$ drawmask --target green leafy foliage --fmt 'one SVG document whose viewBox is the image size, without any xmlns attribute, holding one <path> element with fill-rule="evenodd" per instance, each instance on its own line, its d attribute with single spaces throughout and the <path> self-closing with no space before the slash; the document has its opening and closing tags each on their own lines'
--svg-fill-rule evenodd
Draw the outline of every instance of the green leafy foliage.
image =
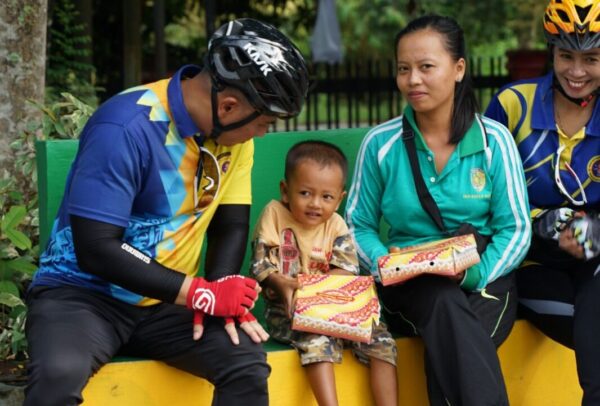
<svg viewBox="0 0 600 406">
<path fill-rule="evenodd" d="M 32 101 L 31 103 L 41 110 L 44 114 L 42 119 L 41 128 L 42 139 L 76 139 L 94 110 L 94 108 L 71 94 L 66 92 L 62 92 L 59 99 L 52 103 L 47 105 L 42 105 Z"/>
<path fill-rule="evenodd" d="M 10 242 L 19 249 L 22 250 L 31 249 L 31 240 L 24 234 L 16 228 L 26 216 L 27 212 L 25 206 L 13 206 L 6 215 L 3 216 L 0 226 L 3 235 L 7 237 Z"/>
<path fill-rule="evenodd" d="M 77 21 L 78 13 L 72 0 L 56 0 L 51 10 L 50 19 L 48 58 L 46 77 L 47 83 L 46 95 L 49 102 L 60 97 L 60 92 L 66 92 L 78 95 L 89 104 L 97 105 L 96 91 L 101 90 L 95 86 L 95 68 L 91 61 L 91 38 L 85 34 L 85 26 Z"/>
<path fill-rule="evenodd" d="M 32 216 L 29 216 L 25 205 L 14 205 L 0 218 L 0 350 L 0 360 L 22 356 L 26 349 L 26 341 L 24 333 L 25 307 L 22 298 L 29 282 L 33 274 L 37 268 L 34 262 L 37 255 L 37 247 L 33 247 L 31 239 L 20 229 L 27 228 L 26 221 L 30 221 Z"/>
<path fill-rule="evenodd" d="M 26 124 L 25 129 L 10 145 L 12 158 L 8 167 L 0 173 L 0 360 L 25 358 L 27 345 L 24 330 L 26 307 L 23 297 L 37 268 L 39 253 L 39 227 L 37 185 L 37 176 L 35 164 L 35 140 L 40 139 L 64 139 L 77 138 L 97 103 L 95 80 L 95 69 L 91 61 L 91 39 L 85 33 L 85 27 L 78 21 L 78 13 L 72 0 L 55 0 L 49 14 L 48 60 L 46 74 L 46 103 L 30 102 L 42 112 L 41 117 Z"/>
<path fill-rule="evenodd" d="M 205 30 L 205 19 L 199 3 L 191 0 L 186 0 L 185 5 L 185 13 L 180 16 L 176 16 L 173 21 L 165 26 L 165 38 L 167 43 L 178 47 L 195 49 L 199 51 L 205 47 L 206 39 Z M 196 56 L 200 56 L 199 52 Z"/>
<path fill-rule="evenodd" d="M 340 22 L 344 47 L 347 59 L 358 60 L 365 58 L 389 59 L 393 56 L 394 36 L 409 20 L 406 10 L 401 1 L 395 0 L 372 0 L 371 2 L 355 1 L 337 2 L 338 12 L 338 18 Z"/>
<path fill-rule="evenodd" d="M 473 0 L 361 0 L 336 1 L 336 5 L 346 59 L 358 62 L 368 59 L 390 59 L 393 55 L 393 43 L 395 34 L 413 18 L 426 14 L 439 14 L 455 18 L 464 29 L 470 56 L 502 56 L 508 48 L 523 47 L 540 47 L 544 45 L 542 33 L 542 17 L 546 1 L 532 0 L 504 0 L 493 2 L 485 2 Z M 318 0 L 220 0 L 216 7 L 216 27 L 230 18 L 251 17 L 272 23 L 292 38 L 304 55 L 310 55 L 310 41 L 316 20 Z M 170 0 L 168 10 L 181 10 L 177 15 L 172 15 L 165 29 L 168 44 L 183 49 L 188 48 L 200 56 L 206 48 L 204 4 L 197 0 Z"/>
<path fill-rule="evenodd" d="M 544 11 L 548 3 L 547 1 L 531 0 L 507 1 L 507 15 L 506 26 L 510 31 L 514 33 L 514 38 L 516 43 L 514 47 L 521 49 L 543 49 L 546 45 L 543 35 L 543 19 Z"/>
<path fill-rule="evenodd" d="M 60 93 L 60 99 L 46 105 L 31 102 L 43 113 L 42 120 L 29 123 L 26 130 L 10 144 L 14 157 L 13 169 L 4 171 L 0 177 L 0 255 L 0 360 L 26 357 L 27 345 L 24 330 L 26 308 L 23 299 L 26 290 L 36 270 L 39 256 L 39 219 L 38 215 L 37 178 L 35 163 L 35 139 L 52 139 L 77 138 L 93 110 L 91 106 L 68 93 Z"/>
</svg>

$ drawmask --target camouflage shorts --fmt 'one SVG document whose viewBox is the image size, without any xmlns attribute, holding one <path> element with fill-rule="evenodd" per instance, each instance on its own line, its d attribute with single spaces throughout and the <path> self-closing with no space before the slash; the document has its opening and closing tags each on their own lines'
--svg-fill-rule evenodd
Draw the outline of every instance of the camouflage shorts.
<svg viewBox="0 0 600 406">
<path fill-rule="evenodd" d="M 374 326 L 371 343 L 367 344 L 321 335 L 295 331 L 291 329 L 291 323 L 280 306 L 268 303 L 265 310 L 266 321 L 271 338 L 291 345 L 299 351 L 302 366 L 319 362 L 328 362 L 341 363 L 343 348 L 351 348 L 352 352 L 359 362 L 368 365 L 371 357 L 396 365 L 396 359 L 397 353 L 396 344 L 383 321 L 380 321 L 379 325 Z"/>
</svg>

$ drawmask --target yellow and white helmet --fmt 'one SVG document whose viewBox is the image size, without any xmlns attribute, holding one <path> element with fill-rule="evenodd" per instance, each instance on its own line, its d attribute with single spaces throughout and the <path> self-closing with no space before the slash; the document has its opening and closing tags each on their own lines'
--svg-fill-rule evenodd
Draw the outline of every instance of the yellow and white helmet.
<svg viewBox="0 0 600 406">
<path fill-rule="evenodd" d="M 546 9 L 543 22 L 545 35 L 550 45 L 555 45 L 560 48 L 578 51 L 583 51 L 600 47 L 600 0 L 551 0 Z"/>
</svg>

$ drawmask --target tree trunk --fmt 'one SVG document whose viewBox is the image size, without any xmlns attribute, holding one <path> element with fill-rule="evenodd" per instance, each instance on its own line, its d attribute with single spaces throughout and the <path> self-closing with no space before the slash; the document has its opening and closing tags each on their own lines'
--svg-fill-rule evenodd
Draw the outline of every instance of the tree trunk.
<svg viewBox="0 0 600 406">
<path fill-rule="evenodd" d="M 0 9 L 0 63 L 0 170 L 9 168 L 12 161 L 9 145 L 25 128 L 27 123 L 41 118 L 41 114 L 37 109 L 25 101 L 29 99 L 42 103 L 44 99 L 47 13 L 47 0 L 11 0 L 2 2 Z"/>
<path fill-rule="evenodd" d="M 216 7 L 215 0 L 205 0 L 205 14 L 206 36 L 208 42 L 215 30 Z"/>
<path fill-rule="evenodd" d="M 166 77 L 167 73 L 167 59 L 166 54 L 165 31 L 164 29 L 165 25 L 165 4 L 164 0 L 154 0 L 153 15 L 153 19 L 155 39 L 155 53 L 154 57 L 155 61 L 154 68 L 154 80 L 162 79 Z"/>
<path fill-rule="evenodd" d="M 82 25 L 83 29 L 81 34 L 89 38 L 90 42 L 82 46 L 88 51 L 86 55 L 80 57 L 82 62 L 93 66 L 93 7 L 92 0 L 78 0 L 73 3 L 78 11 L 77 22 Z"/>
<path fill-rule="evenodd" d="M 141 84 L 142 56 L 141 33 L 141 17 L 142 5 L 141 0 L 128 0 L 123 3 L 123 58 L 124 87 L 127 88 Z"/>
</svg>

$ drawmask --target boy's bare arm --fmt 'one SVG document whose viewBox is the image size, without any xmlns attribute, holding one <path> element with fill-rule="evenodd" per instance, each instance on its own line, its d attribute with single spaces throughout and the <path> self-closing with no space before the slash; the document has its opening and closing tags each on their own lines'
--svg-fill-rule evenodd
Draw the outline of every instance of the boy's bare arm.
<svg viewBox="0 0 600 406">
<path fill-rule="evenodd" d="M 285 275 L 283 275 L 277 272 L 273 272 L 261 283 L 268 288 L 273 290 L 281 299 L 285 307 L 286 313 L 290 319 L 294 308 L 294 293 L 299 287 L 298 279 Z"/>
<path fill-rule="evenodd" d="M 334 275 L 343 275 L 354 276 L 357 275 L 349 271 L 343 269 L 341 268 L 333 267 L 329 269 L 329 274 Z"/>
</svg>

